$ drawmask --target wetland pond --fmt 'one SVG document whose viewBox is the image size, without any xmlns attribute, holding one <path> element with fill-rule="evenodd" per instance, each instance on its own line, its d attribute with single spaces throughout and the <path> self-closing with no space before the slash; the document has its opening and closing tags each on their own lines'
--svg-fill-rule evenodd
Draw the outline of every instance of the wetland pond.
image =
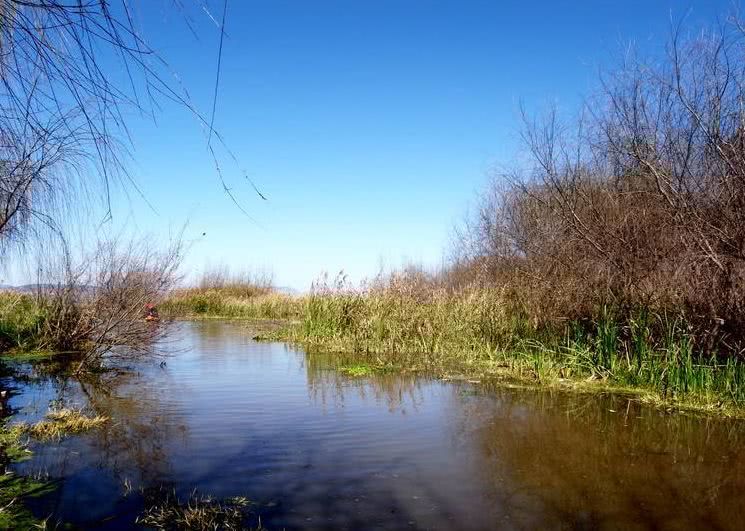
<svg viewBox="0 0 745 531">
<path fill-rule="evenodd" d="M 172 351 L 163 367 L 158 360 L 138 363 L 102 385 L 50 376 L 33 378 L 17 386 L 10 403 L 15 410 L 14 421 L 39 419 L 60 396 L 66 405 L 89 408 L 112 419 L 101 429 L 51 443 L 35 444 L 33 459 L 12 466 L 18 473 L 46 476 L 58 485 L 50 494 L 31 500 L 33 513 L 87 529 L 131 529 L 150 489 L 167 489 L 186 499 L 194 491 L 217 498 L 244 497 L 252 500 L 251 511 L 269 529 L 736 529 L 745 527 L 745 422 L 666 413 L 621 396 L 571 394 L 442 381 L 409 374 L 378 374 L 356 378 L 334 369 L 331 357 L 307 353 L 282 343 L 256 343 L 245 324 L 207 321 L 180 323 L 167 347 Z"/>
</svg>

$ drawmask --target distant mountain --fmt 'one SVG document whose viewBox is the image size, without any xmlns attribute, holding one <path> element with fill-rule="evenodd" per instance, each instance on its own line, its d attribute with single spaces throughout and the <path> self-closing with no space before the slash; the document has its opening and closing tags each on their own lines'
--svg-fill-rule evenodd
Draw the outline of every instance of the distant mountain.
<svg viewBox="0 0 745 531">
<path fill-rule="evenodd" d="M 0 290 L 7 291 L 13 291 L 21 293 L 33 293 L 40 290 L 43 291 L 49 290 L 57 288 L 57 284 L 27 284 L 15 286 L 14 285 L 0 284 Z M 94 286 L 81 286 L 80 289 L 84 291 L 90 291 L 94 289 Z"/>
</svg>

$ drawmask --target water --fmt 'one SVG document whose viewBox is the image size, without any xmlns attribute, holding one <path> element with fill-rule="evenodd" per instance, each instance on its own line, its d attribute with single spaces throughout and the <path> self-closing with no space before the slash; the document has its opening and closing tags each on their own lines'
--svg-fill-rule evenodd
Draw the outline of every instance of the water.
<svg viewBox="0 0 745 531">
<path fill-rule="evenodd" d="M 17 471 L 59 479 L 55 492 L 34 502 L 33 511 L 85 528 L 127 529 L 143 507 L 143 493 L 162 486 L 186 498 L 192 490 L 217 497 L 244 496 L 254 501 L 253 511 L 269 529 L 599 529 L 736 529 L 745 527 L 745 425 L 741 422 L 667 414 L 622 397 L 566 394 L 481 386 L 391 374 L 355 379 L 334 370 L 329 356 L 309 355 L 285 345 L 253 342 L 249 331 L 235 323 L 202 322 L 182 324 L 165 367 L 154 361 L 140 363 L 121 375 L 106 375 L 106 387 L 94 379 L 83 383 L 50 378 L 22 386 L 11 402 L 18 419 L 37 419 L 59 395 L 71 404 L 89 405 L 112 420 L 104 429 L 56 443 L 36 446 L 33 460 L 16 465 Z"/>
</svg>

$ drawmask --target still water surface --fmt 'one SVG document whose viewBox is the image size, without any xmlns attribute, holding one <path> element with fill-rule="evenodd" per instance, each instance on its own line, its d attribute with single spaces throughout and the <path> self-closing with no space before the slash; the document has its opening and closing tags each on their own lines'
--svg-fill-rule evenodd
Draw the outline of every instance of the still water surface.
<svg viewBox="0 0 745 531">
<path fill-rule="evenodd" d="M 33 460 L 15 466 L 20 472 L 45 475 L 60 482 L 54 493 L 35 502 L 34 511 L 87 529 L 128 529 L 143 506 L 142 490 L 163 487 L 185 497 L 194 490 L 217 497 L 245 496 L 255 502 L 254 511 L 270 529 L 745 529 L 745 425 L 741 422 L 667 414 L 622 397 L 577 395 L 443 382 L 422 377 L 389 374 L 355 379 L 332 369 L 331 358 L 308 354 L 282 344 L 254 343 L 249 330 L 237 323 L 198 322 L 181 324 L 165 368 L 150 360 L 109 381 L 107 386 L 48 378 L 24 386 L 12 400 L 18 420 L 38 418 L 60 394 L 70 404 L 90 407 L 113 420 L 103 429 L 57 443 L 36 446 Z"/>
</svg>

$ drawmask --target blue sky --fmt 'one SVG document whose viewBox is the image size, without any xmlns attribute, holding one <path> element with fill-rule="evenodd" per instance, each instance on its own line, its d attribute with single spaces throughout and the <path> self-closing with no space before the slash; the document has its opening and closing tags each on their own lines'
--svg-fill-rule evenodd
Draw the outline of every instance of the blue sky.
<svg viewBox="0 0 745 531">
<path fill-rule="evenodd" d="M 273 270 L 276 283 L 304 290 L 319 273 L 344 270 L 355 280 L 374 274 L 382 263 L 392 267 L 409 260 L 437 266 L 446 248 L 453 224 L 459 220 L 491 169 L 513 165 L 518 154 L 519 102 L 536 111 L 555 101 L 563 111 L 572 112 L 594 84 L 599 67 L 611 67 L 623 46 L 633 42 L 642 52 L 659 53 L 670 30 L 671 19 L 687 18 L 690 28 L 718 22 L 732 10 L 732 1 L 520 1 L 502 2 L 397 0 L 355 1 L 229 1 L 215 126 L 268 201 L 262 201 L 225 157 L 221 157 L 228 183 L 253 220 L 248 219 L 223 193 L 207 150 L 204 134 L 191 115 L 166 104 L 155 123 L 133 118 L 134 145 L 132 171 L 155 212 L 136 197 L 115 196 L 114 225 L 125 224 L 161 236 L 188 220 L 187 238 L 193 242 L 185 268 L 195 272 L 209 264 Z M 207 16 L 194 11 L 198 40 L 165 2 L 140 5 L 145 35 L 169 62 L 199 108 L 210 114 L 219 33 Z M 219 19 L 223 1 L 209 4 Z"/>
</svg>

